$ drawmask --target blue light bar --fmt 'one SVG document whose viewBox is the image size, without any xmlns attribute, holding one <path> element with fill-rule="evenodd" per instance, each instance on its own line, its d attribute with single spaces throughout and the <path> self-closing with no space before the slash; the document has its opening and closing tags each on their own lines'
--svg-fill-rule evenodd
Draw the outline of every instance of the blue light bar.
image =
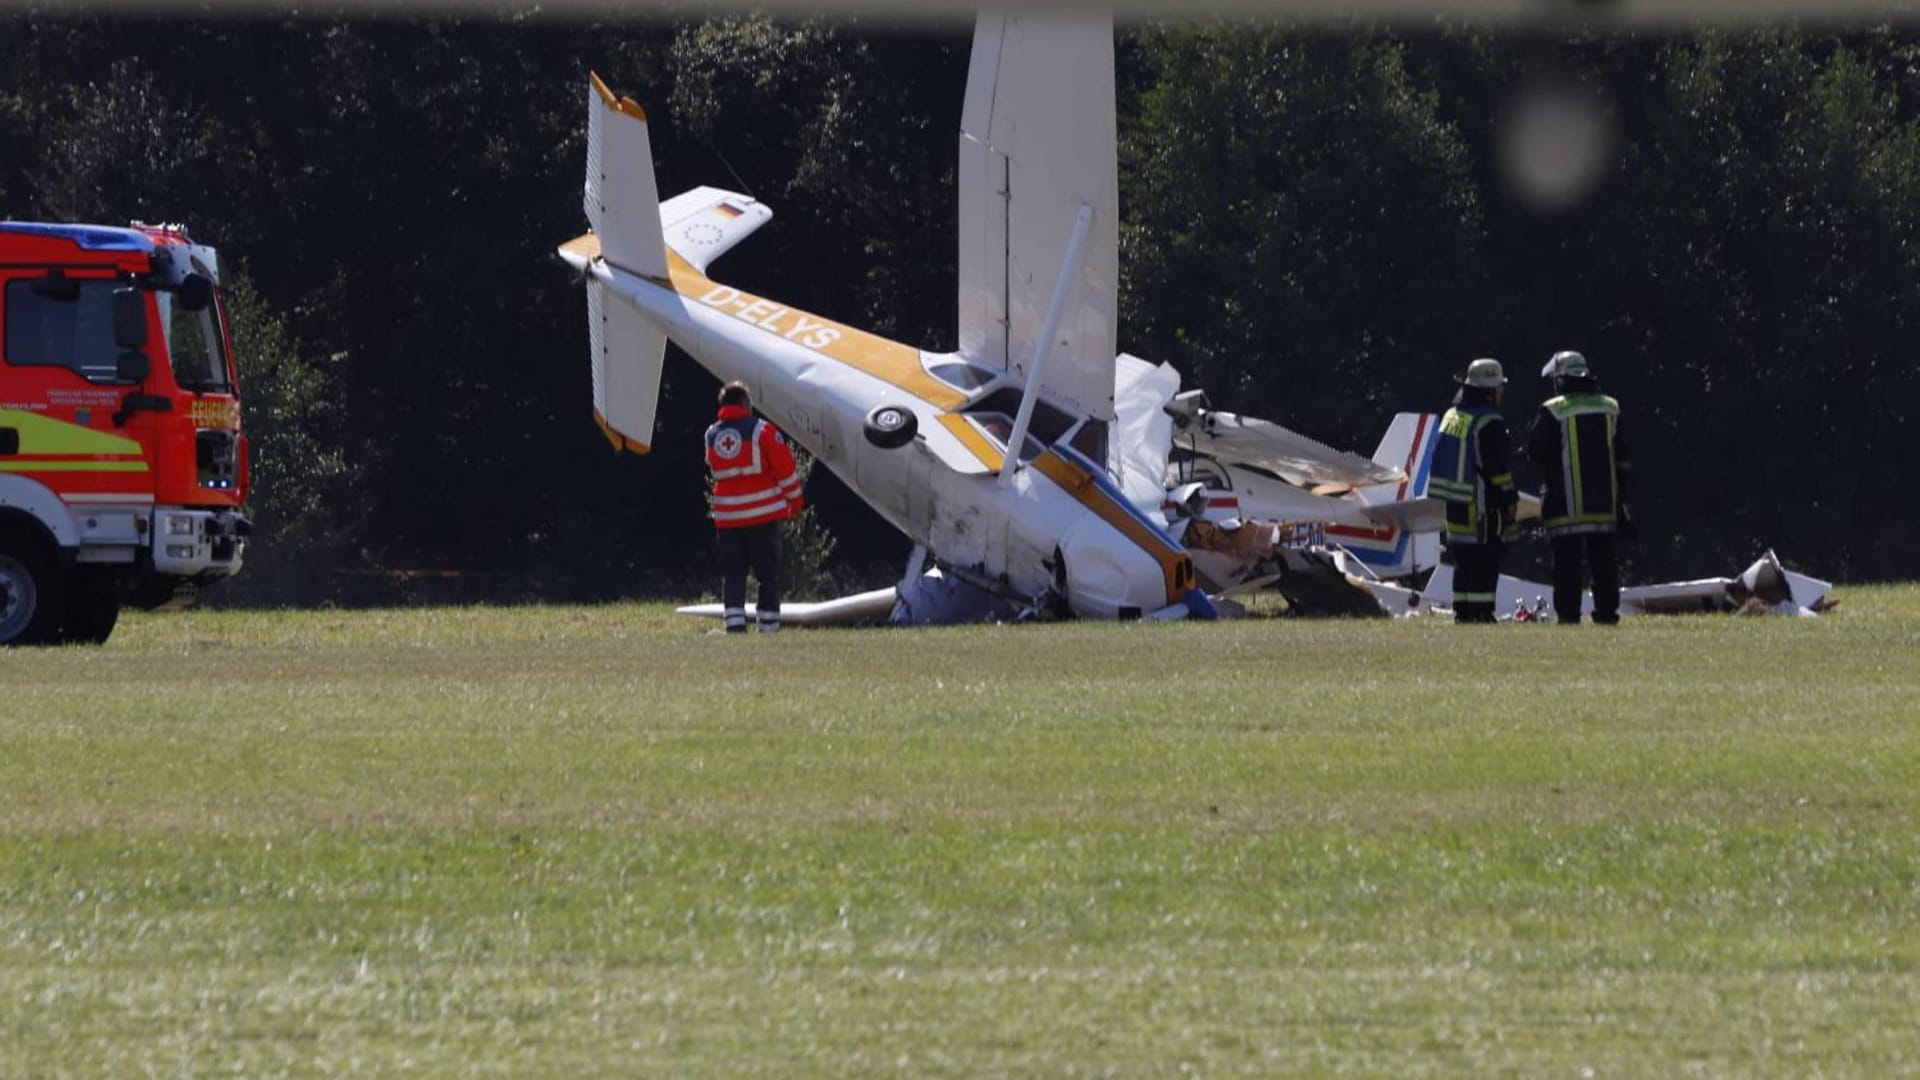
<svg viewBox="0 0 1920 1080">
<path fill-rule="evenodd" d="M 156 243 L 144 234 L 132 229 L 103 226 L 5 221 L 0 223 L 0 232 L 41 236 L 69 240 L 84 250 L 103 251 L 133 251 L 149 253 L 155 249 Z"/>
</svg>

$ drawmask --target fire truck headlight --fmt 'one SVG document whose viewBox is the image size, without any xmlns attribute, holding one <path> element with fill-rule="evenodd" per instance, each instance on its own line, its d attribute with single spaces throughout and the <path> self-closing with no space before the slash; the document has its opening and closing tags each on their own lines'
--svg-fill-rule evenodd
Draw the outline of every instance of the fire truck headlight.
<svg viewBox="0 0 1920 1080">
<path fill-rule="evenodd" d="M 164 520 L 164 533 L 168 536 L 191 536 L 196 533 L 197 520 L 192 516 L 188 515 L 167 515 Z"/>
<path fill-rule="evenodd" d="M 195 551 L 195 546 L 190 544 L 186 545 L 176 545 L 170 544 L 165 547 L 169 558 L 182 559 L 190 559 L 194 557 Z"/>
</svg>

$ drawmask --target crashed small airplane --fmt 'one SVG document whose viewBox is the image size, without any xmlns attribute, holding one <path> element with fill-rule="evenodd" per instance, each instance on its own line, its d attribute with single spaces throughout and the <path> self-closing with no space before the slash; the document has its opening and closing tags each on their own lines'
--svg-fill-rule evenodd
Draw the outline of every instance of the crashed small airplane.
<svg viewBox="0 0 1920 1080">
<path fill-rule="evenodd" d="M 768 417 L 915 543 L 898 599 L 920 606 L 914 621 L 950 621 L 960 610 L 1103 618 L 1216 616 L 1213 595 L 1309 576 L 1347 577 L 1313 541 L 1337 537 L 1348 555 L 1385 577 L 1433 565 L 1438 542 L 1415 534 L 1440 520 L 1424 489 L 1435 418 L 1412 413 L 1397 418 L 1372 460 L 1341 453 L 1268 422 L 1210 410 L 1195 394 L 1180 395 L 1178 372 L 1115 351 L 1118 220 L 1112 22 L 1104 14 L 982 14 L 976 28 L 963 114 L 959 158 L 959 350 L 933 354 L 712 281 L 707 267 L 771 218 L 771 208 L 742 194 L 705 187 L 659 201 L 644 110 L 590 76 L 585 209 L 592 231 L 559 247 L 560 256 L 583 274 L 588 295 L 595 418 L 616 449 L 645 452 L 651 440 L 665 347 L 670 339 L 721 380 L 744 379 Z M 867 614 L 895 603 L 892 589 L 825 604 L 785 607 L 794 624 Z M 1191 482 L 1203 484 L 1198 497 L 1168 498 Z M 1221 536 L 1248 527 L 1268 540 Z"/>
<path fill-rule="evenodd" d="M 665 349 L 670 339 L 721 380 L 746 380 L 760 410 L 915 544 L 900 585 L 825 602 L 783 605 L 784 621 L 797 625 L 890 621 L 913 624 L 1030 617 L 1180 618 L 1233 612 L 1232 595 L 1271 587 L 1297 612 L 1385 616 L 1447 609 L 1452 572 L 1439 558 L 1443 507 L 1426 493 L 1438 417 L 1414 412 L 1396 415 L 1371 459 L 1339 451 L 1271 422 L 1214 409 L 1171 368 L 1116 351 L 1118 220 L 1112 19 L 1080 12 L 981 14 L 976 26 L 959 142 L 959 350 L 932 354 L 714 281 L 710 264 L 772 218 L 770 207 L 745 195 L 707 186 L 659 201 L 644 110 L 590 75 L 585 210 L 592 230 L 558 249 L 587 286 L 595 419 L 616 449 L 645 453 L 651 441 Z M 1783 570 L 1770 554 L 1741 576 L 1625 589 L 1623 612 L 1730 609 L 1823 611 L 1828 583 Z M 1536 613 L 1546 586 L 1503 576 L 1500 605 Z M 1539 515 L 1539 499 L 1522 495 L 1521 520 Z M 718 618 L 718 604 L 680 610 Z"/>
</svg>

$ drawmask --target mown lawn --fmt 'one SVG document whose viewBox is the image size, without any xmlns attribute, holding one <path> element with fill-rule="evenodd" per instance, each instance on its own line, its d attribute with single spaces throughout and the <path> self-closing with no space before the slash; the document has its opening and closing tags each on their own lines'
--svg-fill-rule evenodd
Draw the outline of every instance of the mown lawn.
<svg viewBox="0 0 1920 1080">
<path fill-rule="evenodd" d="M 1841 590 L 1842 609 L 1825 620 L 1701 618 L 1635 621 L 1617 630 L 1264 620 L 1214 625 L 1073 625 L 725 638 L 656 606 L 168 615 L 129 619 L 108 648 L 0 652 L 0 1076 L 364 1072 L 780 1076 L 1362 1073 L 1373 1075 L 1880 1075 L 1920 1072 L 1920 586 Z"/>
</svg>

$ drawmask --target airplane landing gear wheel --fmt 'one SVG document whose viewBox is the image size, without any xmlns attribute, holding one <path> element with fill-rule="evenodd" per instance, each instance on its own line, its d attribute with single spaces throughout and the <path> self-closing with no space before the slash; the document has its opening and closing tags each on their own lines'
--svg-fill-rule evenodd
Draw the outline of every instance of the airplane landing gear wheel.
<svg viewBox="0 0 1920 1080">
<path fill-rule="evenodd" d="M 0 646 L 41 644 L 54 640 L 64 608 L 64 580 L 51 554 L 42 543 L 15 533 L 0 533 Z"/>
<path fill-rule="evenodd" d="M 880 405 L 869 412 L 863 426 L 863 433 L 868 442 L 878 448 L 887 449 L 897 448 L 911 442 L 917 431 L 917 415 L 909 409 L 895 405 Z"/>
</svg>

